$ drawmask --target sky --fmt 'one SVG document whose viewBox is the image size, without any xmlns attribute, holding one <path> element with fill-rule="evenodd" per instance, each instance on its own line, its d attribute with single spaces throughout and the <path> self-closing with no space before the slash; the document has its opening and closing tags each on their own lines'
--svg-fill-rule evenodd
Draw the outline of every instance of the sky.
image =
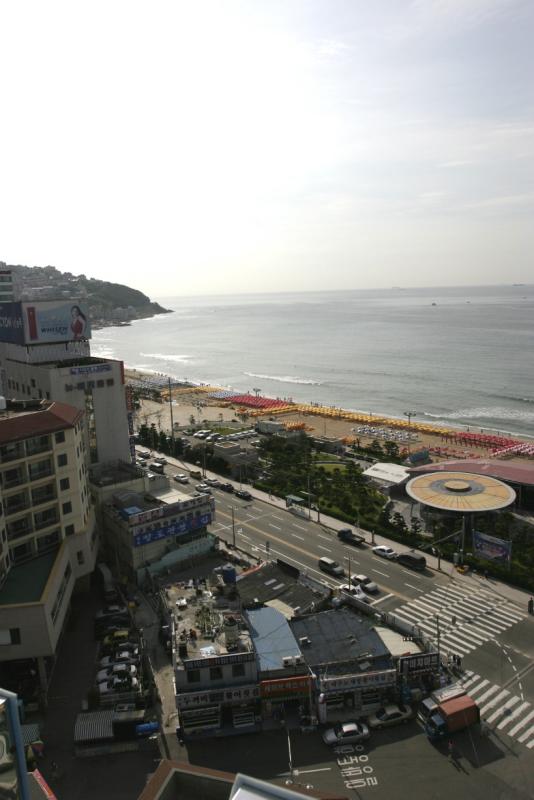
<svg viewBox="0 0 534 800">
<path fill-rule="evenodd" d="M 151 296 L 533 282 L 534 224 L 534 2 L 530 0 L 165 0 L 64 1 L 0 3 L 0 262 L 45 266 L 131 285 Z"/>
</svg>

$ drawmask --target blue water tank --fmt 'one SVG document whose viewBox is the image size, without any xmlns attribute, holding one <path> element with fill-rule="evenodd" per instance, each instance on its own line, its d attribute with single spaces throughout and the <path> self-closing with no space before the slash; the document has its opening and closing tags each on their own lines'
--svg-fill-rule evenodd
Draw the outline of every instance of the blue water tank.
<svg viewBox="0 0 534 800">
<path fill-rule="evenodd" d="M 236 571 L 235 567 L 231 564 L 225 564 L 222 569 L 222 576 L 224 584 L 232 584 L 236 583 Z"/>
<path fill-rule="evenodd" d="M 159 731 L 159 722 L 149 722 L 147 723 L 143 723 L 136 725 L 135 730 L 137 736 L 149 736 Z"/>
</svg>

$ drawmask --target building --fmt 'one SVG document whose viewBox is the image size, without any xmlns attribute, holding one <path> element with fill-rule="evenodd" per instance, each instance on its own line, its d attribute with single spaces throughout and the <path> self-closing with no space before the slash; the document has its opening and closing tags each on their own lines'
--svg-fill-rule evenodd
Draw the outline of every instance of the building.
<svg viewBox="0 0 534 800">
<path fill-rule="evenodd" d="M 389 698 L 396 697 L 397 687 L 397 670 L 382 638 L 375 630 L 371 620 L 360 616 L 344 608 L 293 619 L 289 624 L 304 659 L 310 670 L 316 677 L 316 685 L 319 696 L 318 708 L 320 721 L 324 723 L 328 719 L 335 719 L 347 712 L 355 716 L 364 716 L 374 712 Z"/>
<path fill-rule="evenodd" d="M 275 562 L 265 562 L 239 576 L 236 587 L 243 608 L 256 608 L 262 605 L 270 606 L 282 611 L 287 618 L 312 612 L 324 608 L 330 599 L 332 594 L 331 590 L 326 584 L 304 575 L 295 567 L 279 559 Z"/>
<path fill-rule="evenodd" d="M 216 519 L 214 499 L 209 495 L 190 496 L 169 485 L 168 479 L 163 475 L 151 475 L 128 463 L 113 462 L 91 470 L 91 488 L 99 509 L 100 520 L 105 533 L 109 562 L 120 566 L 122 577 L 142 585 L 151 576 L 167 570 L 179 564 L 190 564 L 215 548 L 216 538 L 207 531 L 207 526 Z"/>
<path fill-rule="evenodd" d="M 68 613 L 70 599 L 76 583 L 80 587 L 86 585 L 95 564 L 98 543 L 94 512 L 89 490 L 85 451 L 83 412 L 71 406 L 56 402 L 31 403 L 22 408 L 16 403 L 9 403 L 0 421 L 0 499 L 1 505 L 0 592 L 0 681 L 9 689 L 12 685 L 19 694 L 23 683 L 27 683 L 26 701 L 29 692 L 37 689 L 45 696 L 54 661 L 54 657 Z"/>
<path fill-rule="evenodd" d="M 0 303 L 13 302 L 15 298 L 14 295 L 14 283 L 12 270 L 7 268 L 4 262 L 0 262 Z"/>
<path fill-rule="evenodd" d="M 28 400 L 52 400 L 71 405 L 85 412 L 84 417 L 87 463 L 97 463 L 115 459 L 134 460 L 132 409 L 126 395 L 123 365 L 121 361 L 91 357 L 89 341 L 91 333 L 88 311 L 81 301 L 60 300 L 34 303 L 22 302 L 0 304 L 0 394 L 11 399 Z"/>
</svg>

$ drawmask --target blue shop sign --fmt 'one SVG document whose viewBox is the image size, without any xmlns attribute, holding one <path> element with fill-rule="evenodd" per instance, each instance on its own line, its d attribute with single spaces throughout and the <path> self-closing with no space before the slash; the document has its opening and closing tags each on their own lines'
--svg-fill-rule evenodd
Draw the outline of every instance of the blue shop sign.
<svg viewBox="0 0 534 800">
<path fill-rule="evenodd" d="M 205 514 L 192 519 L 184 519 L 163 527 L 147 532 L 134 535 L 133 540 L 133 546 L 136 547 L 142 546 L 161 539 L 176 535 L 184 534 L 205 526 L 211 523 L 211 514 Z"/>
</svg>

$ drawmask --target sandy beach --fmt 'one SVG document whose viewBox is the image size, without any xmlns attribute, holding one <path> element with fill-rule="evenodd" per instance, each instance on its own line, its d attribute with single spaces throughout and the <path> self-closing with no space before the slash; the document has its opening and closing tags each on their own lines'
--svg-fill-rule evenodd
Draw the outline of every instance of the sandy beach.
<svg viewBox="0 0 534 800">
<path fill-rule="evenodd" d="M 303 425 L 306 432 L 314 436 L 339 439 L 349 437 L 359 440 L 365 446 L 375 439 L 381 442 L 388 440 L 396 441 L 396 437 L 399 433 L 399 428 L 382 424 L 370 427 L 371 433 L 357 432 L 362 426 L 350 420 L 295 410 L 277 414 L 274 418 L 282 422 Z M 243 424 L 236 414 L 242 409 L 234 406 L 222 404 L 209 396 L 205 388 L 179 388 L 172 390 L 172 420 L 175 428 L 192 425 L 192 417 L 196 422 L 208 426 L 225 422 Z M 406 423 L 400 422 L 405 426 L 401 430 L 410 433 L 410 440 L 397 440 L 400 449 L 406 448 L 413 452 L 422 449 L 431 449 L 433 460 L 446 460 L 451 458 L 488 457 L 488 448 L 444 441 L 442 434 L 416 430 L 416 424 L 414 420 L 411 427 L 406 428 Z M 141 410 L 136 412 L 136 428 L 143 424 L 155 424 L 158 430 L 171 431 L 171 407 L 169 403 L 146 399 L 141 399 Z M 139 379 L 141 375 L 149 381 L 155 376 L 132 370 L 125 370 L 126 378 Z M 251 414 L 245 422 L 252 427 L 258 418 L 269 418 L 270 414 L 267 412 L 259 417 Z M 436 449 L 448 449 L 440 455 Z M 449 428 L 452 435 L 460 432 Z"/>
</svg>

